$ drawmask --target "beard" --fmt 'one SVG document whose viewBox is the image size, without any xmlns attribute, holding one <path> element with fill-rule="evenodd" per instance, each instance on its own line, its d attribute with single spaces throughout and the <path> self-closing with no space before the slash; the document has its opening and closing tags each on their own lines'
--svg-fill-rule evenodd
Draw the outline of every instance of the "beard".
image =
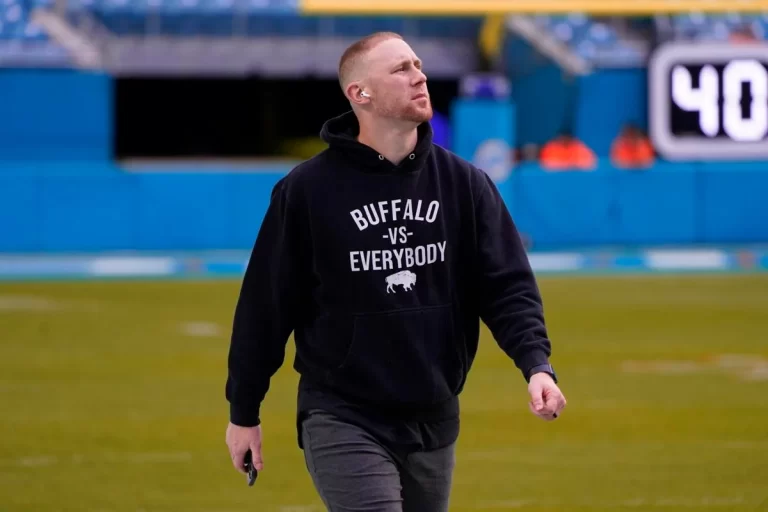
<svg viewBox="0 0 768 512">
<path fill-rule="evenodd" d="M 433 110 L 430 99 L 428 96 L 425 100 L 417 100 L 419 101 L 408 100 L 404 103 L 394 101 L 381 104 L 374 104 L 374 109 L 377 116 L 386 118 L 419 123 L 427 122 L 431 120 L 433 116 Z"/>
</svg>

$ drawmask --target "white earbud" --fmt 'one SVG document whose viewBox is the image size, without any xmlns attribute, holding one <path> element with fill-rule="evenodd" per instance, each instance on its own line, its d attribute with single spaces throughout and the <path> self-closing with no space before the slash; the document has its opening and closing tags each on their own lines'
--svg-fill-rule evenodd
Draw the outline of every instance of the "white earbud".
<svg viewBox="0 0 768 512">
<path fill-rule="evenodd" d="M 367 92 L 363 91 L 361 93 L 362 98 L 363 97 L 370 98 L 370 96 Z"/>
</svg>

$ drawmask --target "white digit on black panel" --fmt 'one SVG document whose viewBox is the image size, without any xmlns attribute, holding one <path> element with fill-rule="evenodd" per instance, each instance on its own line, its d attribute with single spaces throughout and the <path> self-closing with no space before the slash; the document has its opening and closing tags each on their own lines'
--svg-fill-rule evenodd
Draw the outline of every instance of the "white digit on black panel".
<svg viewBox="0 0 768 512">
<path fill-rule="evenodd" d="M 692 86 L 692 78 L 688 70 L 682 66 L 675 66 L 672 75 L 672 99 L 683 110 L 700 113 L 699 120 L 701 131 L 709 137 L 717 136 L 719 129 L 719 107 L 718 102 L 719 92 L 717 72 L 713 66 L 707 65 L 702 68 L 699 78 L 699 87 L 695 89 Z"/>
<path fill-rule="evenodd" d="M 724 129 L 728 136 L 734 140 L 744 142 L 752 142 L 762 140 L 768 132 L 768 73 L 763 65 L 755 60 L 736 60 L 729 63 L 725 68 L 723 73 L 724 119 Z M 742 118 L 742 85 L 745 82 L 749 83 L 751 94 L 750 114 L 748 119 Z"/>
</svg>

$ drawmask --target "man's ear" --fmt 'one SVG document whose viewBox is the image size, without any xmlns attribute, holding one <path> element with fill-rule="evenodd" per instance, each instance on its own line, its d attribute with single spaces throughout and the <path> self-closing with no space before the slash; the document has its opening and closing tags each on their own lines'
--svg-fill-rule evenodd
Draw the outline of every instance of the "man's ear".
<svg viewBox="0 0 768 512">
<path fill-rule="evenodd" d="M 366 92 L 364 88 L 360 82 L 352 82 L 348 84 L 345 90 L 348 98 L 352 104 L 357 105 L 362 105 L 366 104 L 370 102 L 370 94 Z"/>
</svg>

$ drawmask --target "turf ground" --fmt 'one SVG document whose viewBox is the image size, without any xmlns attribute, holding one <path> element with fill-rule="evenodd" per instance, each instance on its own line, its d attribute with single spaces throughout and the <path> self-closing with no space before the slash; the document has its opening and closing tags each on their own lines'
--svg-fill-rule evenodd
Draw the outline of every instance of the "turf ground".
<svg viewBox="0 0 768 512">
<path fill-rule="evenodd" d="M 561 419 L 548 424 L 530 415 L 524 381 L 486 332 L 462 400 L 463 420 L 451 511 L 527 510 L 532 511 L 696 510 L 767 511 L 768 503 L 768 275 L 710 276 L 676 277 L 549 277 L 540 279 L 555 350 L 554 358 L 569 405 Z M 294 418 L 296 373 L 291 369 L 292 344 L 264 405 L 265 469 L 252 489 L 231 466 L 224 441 L 228 407 L 223 396 L 229 326 L 239 282 L 0 283 L 0 512 L 102 511 L 189 512 L 322 512 L 295 442 Z"/>
</svg>

